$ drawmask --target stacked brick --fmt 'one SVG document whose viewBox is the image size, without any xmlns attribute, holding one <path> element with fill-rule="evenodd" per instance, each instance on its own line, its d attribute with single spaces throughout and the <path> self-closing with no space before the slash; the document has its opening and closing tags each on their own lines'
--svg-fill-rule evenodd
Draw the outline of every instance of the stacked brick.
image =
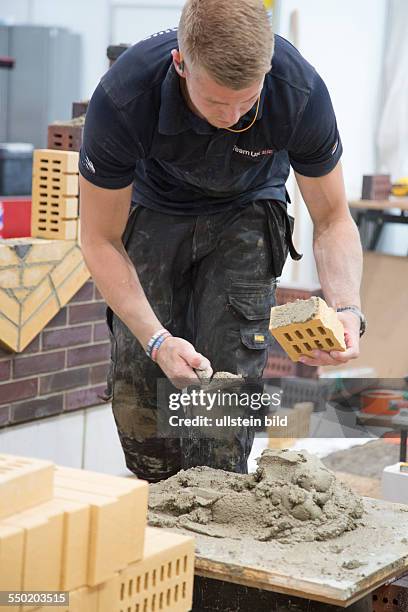
<svg viewBox="0 0 408 612">
<path fill-rule="evenodd" d="M 63 240 L 79 240 L 79 186 L 78 153 L 74 151 L 55 151 L 48 149 L 34 151 L 33 165 L 32 214 L 31 232 L 33 237 Z"/>
<path fill-rule="evenodd" d="M 277 341 L 273 338 L 271 347 L 269 353 L 267 364 L 264 371 L 264 378 L 281 378 L 288 377 L 311 378 L 313 379 L 318 378 L 319 374 L 318 368 L 311 367 L 301 363 L 294 363 Z M 313 296 L 322 296 L 321 288 L 314 286 L 307 287 L 296 285 L 278 286 L 276 293 L 276 304 L 278 306 L 301 299 L 308 299 Z"/>
<path fill-rule="evenodd" d="M 193 538 L 146 527 L 148 486 L 144 481 L 55 466 L 50 462 L 0 454 L 0 497 L 6 501 L 1 507 L 0 522 L 0 591 L 69 591 L 70 604 L 59 608 L 66 612 L 105 612 L 170 610 L 184 612 L 191 610 L 194 569 L 194 542 Z M 32 604 L 16 608 L 23 612 L 34 610 L 51 610 L 55 607 Z"/>
<path fill-rule="evenodd" d="M 110 355 L 110 346 L 105 318 L 105 305 L 93 282 L 89 279 L 66 305 L 62 308 L 26 348 L 21 356 L 8 349 L 0 349 L 0 427 L 20 423 L 96 405 L 107 399 L 106 380 Z"/>
</svg>

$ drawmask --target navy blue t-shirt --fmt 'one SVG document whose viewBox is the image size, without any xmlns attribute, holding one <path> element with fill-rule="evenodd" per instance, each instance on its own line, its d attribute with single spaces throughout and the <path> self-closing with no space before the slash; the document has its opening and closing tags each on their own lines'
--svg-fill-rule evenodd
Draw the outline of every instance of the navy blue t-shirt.
<svg viewBox="0 0 408 612">
<path fill-rule="evenodd" d="M 286 200 L 285 185 L 291 166 L 300 174 L 311 177 L 324 176 L 335 167 L 342 154 L 342 147 L 329 94 L 323 81 L 314 69 L 288 41 L 277 35 L 271 70 L 266 76 L 256 122 L 248 131 L 238 134 L 214 127 L 190 111 L 181 93 L 179 77 L 172 64 L 171 50 L 178 47 L 177 30 L 173 29 L 155 35 L 129 48 L 103 76 L 92 97 L 87 113 L 80 159 L 80 172 L 89 181 L 99 187 L 110 189 L 124 188 L 134 182 L 132 202 L 158 211 L 184 215 L 221 212 L 260 199 Z M 255 117 L 256 104 L 234 127 L 238 129 L 246 127 Z"/>
</svg>

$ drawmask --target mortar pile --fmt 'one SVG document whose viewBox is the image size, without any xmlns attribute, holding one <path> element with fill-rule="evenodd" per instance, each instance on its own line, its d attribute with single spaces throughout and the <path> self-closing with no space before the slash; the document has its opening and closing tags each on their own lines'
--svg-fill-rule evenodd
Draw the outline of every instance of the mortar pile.
<svg viewBox="0 0 408 612">
<path fill-rule="evenodd" d="M 336 537 L 361 525 L 364 512 L 362 499 L 345 485 L 336 479 L 335 475 L 316 457 L 304 451 L 297 452 L 288 450 L 278 451 L 266 449 L 257 461 L 258 469 L 254 474 L 243 475 L 205 467 L 199 467 L 181 471 L 173 477 L 151 486 L 149 505 L 149 523 L 156 526 L 181 528 L 218 538 L 242 539 L 247 537 L 262 541 L 277 540 L 282 543 L 290 543 L 302 541 L 325 540 Z"/>
</svg>

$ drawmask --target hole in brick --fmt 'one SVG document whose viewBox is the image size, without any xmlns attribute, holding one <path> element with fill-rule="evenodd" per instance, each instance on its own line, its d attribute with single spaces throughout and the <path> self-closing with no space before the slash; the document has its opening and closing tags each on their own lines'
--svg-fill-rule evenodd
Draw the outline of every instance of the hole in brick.
<svg viewBox="0 0 408 612">
<path fill-rule="evenodd" d="M 143 608 L 143 612 L 147 612 L 148 601 L 146 597 L 144 600 Z"/>
<path fill-rule="evenodd" d="M 130 605 L 127 609 L 127 612 L 132 612 Z"/>
<path fill-rule="evenodd" d="M 180 573 L 180 559 L 177 559 L 176 564 L 176 575 L 178 576 Z"/>
<path fill-rule="evenodd" d="M 329 347 L 333 347 L 334 346 L 334 342 L 329 338 L 327 338 L 326 341 Z"/>
<path fill-rule="evenodd" d="M 393 599 L 393 605 L 399 605 L 399 603 L 397 599 Z"/>
<path fill-rule="evenodd" d="M 318 330 L 321 335 L 325 335 L 326 333 L 325 329 L 323 327 L 319 326 L 318 329 Z"/>
<path fill-rule="evenodd" d="M 293 345 L 293 349 L 294 348 L 296 352 L 300 354 L 301 352 L 301 348 L 300 350 L 299 346 L 295 345 Z"/>
<path fill-rule="evenodd" d="M 125 588 L 125 584 L 123 583 L 121 583 L 120 595 L 120 599 L 123 600 L 124 598 Z"/>
<path fill-rule="evenodd" d="M 159 610 L 162 610 L 163 608 L 164 593 L 162 591 L 159 596 Z"/>
<path fill-rule="evenodd" d="M 149 575 L 147 571 L 144 576 L 144 589 L 146 590 L 148 588 L 148 584 L 149 580 L 148 581 Z"/>
<path fill-rule="evenodd" d="M 152 612 L 155 612 L 156 606 L 156 594 L 153 594 L 151 602 L 151 608 Z"/>
<path fill-rule="evenodd" d="M 167 568 L 167 577 L 170 578 L 171 578 L 172 570 L 172 564 L 173 563 L 169 562 Z"/>
<path fill-rule="evenodd" d="M 152 573 L 152 583 L 155 588 L 156 585 L 157 571 L 155 568 Z"/>
<path fill-rule="evenodd" d="M 139 604 L 136 604 L 135 608 L 135 612 L 139 612 L 140 607 Z"/>
<path fill-rule="evenodd" d="M 164 574 L 165 570 L 164 565 L 162 565 L 160 571 L 160 580 L 163 581 L 164 579 Z"/>
<path fill-rule="evenodd" d="M 307 349 L 305 350 L 311 351 L 312 349 L 311 345 L 309 343 L 305 342 L 303 346 Z"/>
<path fill-rule="evenodd" d="M 306 330 L 310 337 L 314 337 L 315 335 L 312 329 L 308 328 Z"/>
<path fill-rule="evenodd" d="M 167 589 L 166 598 L 166 605 L 169 606 L 171 602 L 171 589 Z"/>
<path fill-rule="evenodd" d="M 296 336 L 300 339 L 303 339 L 303 334 L 298 330 L 295 331 Z"/>
<path fill-rule="evenodd" d="M 383 598 L 383 603 L 387 604 L 388 602 L 388 598 L 386 597 Z"/>
<path fill-rule="evenodd" d="M 182 585 L 182 598 L 184 599 L 186 596 L 186 582 L 183 582 Z"/>
<path fill-rule="evenodd" d="M 136 593 L 140 593 L 140 592 L 141 577 L 137 576 L 136 583 Z"/>
<path fill-rule="evenodd" d="M 131 596 L 132 596 L 133 588 L 133 580 L 131 579 L 129 580 L 128 589 L 128 595 Z"/>
<path fill-rule="evenodd" d="M 183 571 L 185 572 L 187 571 L 187 567 L 188 559 L 187 555 L 184 556 L 183 565 Z"/>
<path fill-rule="evenodd" d="M 285 338 L 289 341 L 292 341 L 292 336 L 291 338 L 290 334 L 286 333 L 284 334 Z"/>
<path fill-rule="evenodd" d="M 321 342 L 317 340 L 315 341 L 315 345 L 318 349 L 322 349 L 324 348 Z"/>
<path fill-rule="evenodd" d="M 174 591 L 174 601 L 176 602 L 178 601 L 179 589 L 179 585 L 176 585 Z"/>
<path fill-rule="evenodd" d="M 376 594 L 373 594 L 373 601 L 377 601 L 378 597 Z"/>
</svg>

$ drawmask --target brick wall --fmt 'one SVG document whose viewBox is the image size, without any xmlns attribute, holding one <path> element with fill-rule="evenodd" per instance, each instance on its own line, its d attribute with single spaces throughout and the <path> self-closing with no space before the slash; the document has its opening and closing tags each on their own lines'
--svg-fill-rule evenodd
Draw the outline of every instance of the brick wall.
<svg viewBox="0 0 408 612">
<path fill-rule="evenodd" d="M 110 351 L 110 347 L 105 319 L 105 304 L 92 281 L 88 281 L 22 353 L 16 354 L 0 348 L 0 427 L 37 419 L 103 403 L 107 399 L 106 390 L 106 380 Z"/>
</svg>

